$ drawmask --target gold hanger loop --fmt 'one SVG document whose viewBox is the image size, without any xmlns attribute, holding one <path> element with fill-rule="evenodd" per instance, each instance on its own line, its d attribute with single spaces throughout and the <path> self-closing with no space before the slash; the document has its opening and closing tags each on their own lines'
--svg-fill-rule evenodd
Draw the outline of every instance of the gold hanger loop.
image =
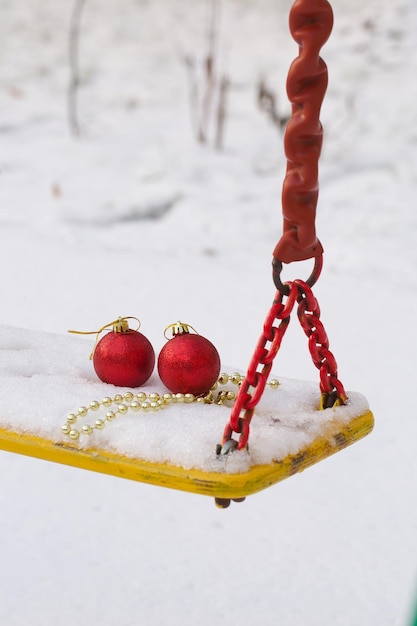
<svg viewBox="0 0 417 626">
<path fill-rule="evenodd" d="M 164 336 L 167 340 L 171 338 L 167 336 L 167 332 L 172 328 L 172 335 L 173 337 L 179 334 L 185 334 L 189 333 L 189 329 L 193 330 L 195 334 L 199 334 L 194 327 L 189 324 L 184 323 L 180 321 L 174 323 L 167 326 L 164 331 Z"/>
<path fill-rule="evenodd" d="M 69 333 L 83 335 L 95 334 L 96 336 L 95 342 L 91 353 L 89 358 L 92 360 L 94 353 L 96 347 L 98 343 L 100 334 L 105 330 L 111 327 L 113 332 L 127 332 L 130 328 L 128 323 L 128 319 L 137 321 L 137 328 L 132 330 L 138 331 L 141 325 L 140 321 L 137 317 L 131 316 L 122 316 L 124 317 L 119 317 L 115 320 L 104 325 L 96 331 L 88 331 L 68 330 Z"/>
</svg>

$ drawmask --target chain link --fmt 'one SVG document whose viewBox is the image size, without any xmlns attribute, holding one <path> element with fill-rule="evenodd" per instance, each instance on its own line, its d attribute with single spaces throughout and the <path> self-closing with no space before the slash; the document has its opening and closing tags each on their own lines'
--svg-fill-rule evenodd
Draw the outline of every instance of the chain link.
<svg viewBox="0 0 417 626">
<path fill-rule="evenodd" d="M 246 375 L 242 382 L 228 422 L 223 432 L 222 447 L 231 440 L 234 432 L 239 435 L 236 448 L 241 450 L 247 447 L 250 433 L 250 423 L 256 407 L 261 399 L 275 358 L 289 324 L 291 313 L 297 301 L 298 305 L 297 314 L 300 324 L 308 338 L 308 346 L 314 364 L 319 370 L 321 398 L 320 408 L 327 408 L 335 404 L 345 404 L 347 398 L 343 386 L 338 377 L 336 360 L 329 348 L 329 341 L 320 317 L 320 307 L 310 287 L 305 281 L 297 280 L 285 284 L 288 295 L 278 289 L 272 306 L 267 315 L 263 329 L 248 367 Z"/>
<path fill-rule="evenodd" d="M 248 368 L 246 376 L 242 382 L 228 422 L 223 433 L 222 446 L 231 439 L 233 432 L 239 434 L 237 449 L 241 450 L 247 446 L 250 432 L 250 424 L 255 408 L 262 396 L 272 365 L 290 321 L 290 316 L 297 298 L 298 290 L 296 284 L 289 284 L 289 291 L 288 296 L 277 290 L 273 304 L 268 313 L 265 321 L 262 334 L 259 339 Z"/>
<path fill-rule="evenodd" d="M 308 346 L 314 365 L 319 369 L 320 381 L 320 388 L 322 395 L 322 406 L 326 408 L 332 405 L 337 401 L 340 404 L 345 404 L 347 398 L 342 384 L 338 378 L 337 365 L 336 360 L 333 354 L 329 349 L 329 344 L 328 337 L 320 318 L 320 310 L 318 302 L 309 286 L 304 282 L 300 280 L 294 281 L 298 288 L 298 318 L 303 329 L 308 339 Z"/>
</svg>

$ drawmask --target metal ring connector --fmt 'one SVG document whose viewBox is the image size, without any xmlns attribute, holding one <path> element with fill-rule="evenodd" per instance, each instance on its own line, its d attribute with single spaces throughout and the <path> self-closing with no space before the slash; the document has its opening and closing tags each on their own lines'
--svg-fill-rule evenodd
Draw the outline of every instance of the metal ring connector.
<svg viewBox="0 0 417 626">
<path fill-rule="evenodd" d="M 281 278 L 281 274 L 283 265 L 282 262 L 274 257 L 272 262 L 273 272 L 273 279 L 276 289 L 282 293 L 283 295 L 288 296 L 290 291 L 290 287 L 288 283 L 282 283 Z M 305 281 L 308 286 L 311 287 L 316 283 L 320 275 L 322 269 L 323 263 L 323 255 L 321 254 L 315 257 L 315 263 L 312 272 L 307 280 Z"/>
</svg>

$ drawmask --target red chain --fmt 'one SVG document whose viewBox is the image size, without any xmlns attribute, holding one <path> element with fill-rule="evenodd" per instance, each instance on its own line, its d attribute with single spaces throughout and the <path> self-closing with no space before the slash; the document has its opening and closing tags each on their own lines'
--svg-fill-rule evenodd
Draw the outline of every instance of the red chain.
<svg viewBox="0 0 417 626">
<path fill-rule="evenodd" d="M 322 127 L 319 119 L 321 106 L 327 87 L 328 78 L 326 64 L 319 55 L 320 50 L 327 40 L 333 27 L 333 12 L 328 0 L 295 0 L 290 13 L 290 32 L 299 46 L 299 56 L 292 62 L 287 79 L 287 93 L 292 106 L 292 115 L 286 129 L 284 145 L 287 162 L 287 169 L 282 192 L 282 203 L 284 222 L 283 234 L 274 250 L 274 280 L 277 290 L 274 302 L 267 316 L 262 333 L 240 389 L 228 423 L 225 428 L 222 441 L 225 453 L 234 446 L 241 450 L 247 446 L 253 413 L 262 396 L 273 362 L 289 323 L 293 307 L 298 301 L 298 318 L 307 337 L 311 357 L 320 374 L 321 407 L 326 408 L 336 403 L 346 403 L 346 396 L 342 383 L 338 380 L 336 360 L 330 351 L 327 335 L 321 322 L 319 305 L 310 288 L 320 273 L 322 261 L 322 247 L 316 236 L 315 219 L 318 191 L 318 162 L 322 145 Z M 298 280 L 282 285 L 280 278 L 282 264 L 315 257 L 315 267 L 308 282 Z M 231 438 L 234 432 L 240 435 L 238 441 Z"/>
<path fill-rule="evenodd" d="M 327 0 L 295 0 L 290 12 L 289 23 L 292 36 L 299 45 L 299 56 L 292 62 L 287 79 L 287 93 L 292 106 L 292 116 L 287 125 L 284 140 L 284 147 L 287 160 L 287 168 L 282 190 L 283 234 L 276 246 L 273 253 L 274 258 L 284 263 L 314 258 L 322 253 L 322 247 L 316 236 L 315 219 L 318 194 L 318 162 L 322 146 L 323 130 L 319 119 L 322 102 L 327 88 L 328 76 L 326 64 L 319 55 L 320 50 L 327 40 L 333 28 L 333 14 L 331 6 Z"/>
<path fill-rule="evenodd" d="M 308 338 L 308 346 L 314 365 L 319 369 L 320 375 L 320 388 L 322 396 L 322 404 L 323 408 L 337 404 L 345 404 L 347 399 L 344 388 L 338 377 L 336 360 L 329 348 L 329 343 L 327 335 L 323 325 L 320 319 L 320 310 L 318 302 L 309 286 L 303 280 L 295 280 L 294 282 L 298 288 L 298 318 L 303 329 Z"/>
<path fill-rule="evenodd" d="M 250 423 L 255 409 L 261 398 L 267 382 L 274 360 L 290 321 L 290 316 L 296 301 L 298 302 L 298 318 L 303 329 L 308 338 L 308 343 L 313 362 L 320 372 L 321 407 L 325 408 L 337 403 L 342 404 L 346 403 L 346 395 L 342 384 L 337 376 L 337 365 L 334 357 L 329 348 L 328 338 L 320 318 L 320 309 L 317 301 L 307 283 L 301 280 L 297 280 L 285 284 L 289 287 L 288 296 L 278 290 L 271 308 L 264 323 L 263 333 L 259 339 L 252 358 L 249 364 L 246 376 L 242 382 L 228 422 L 223 433 L 222 446 L 232 439 L 233 432 L 240 435 L 236 446 L 239 451 L 247 446 L 250 432 Z M 278 325 L 274 325 L 277 320 Z"/>
</svg>

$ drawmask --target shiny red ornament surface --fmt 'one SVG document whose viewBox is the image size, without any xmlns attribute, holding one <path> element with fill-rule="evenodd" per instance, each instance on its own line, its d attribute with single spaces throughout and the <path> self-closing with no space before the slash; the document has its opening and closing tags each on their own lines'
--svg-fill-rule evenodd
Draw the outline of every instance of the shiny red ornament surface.
<svg viewBox="0 0 417 626">
<path fill-rule="evenodd" d="M 220 359 L 217 349 L 210 341 L 198 334 L 184 333 L 176 335 L 165 344 L 158 357 L 158 372 L 162 382 L 172 393 L 190 393 L 197 396 L 207 393 L 217 380 L 220 372 Z"/>
<path fill-rule="evenodd" d="M 131 387 L 138 387 L 144 384 L 152 374 L 155 364 L 155 353 L 150 342 L 142 333 L 130 329 L 123 332 L 109 332 L 98 342 L 93 355 L 93 365 L 98 377 L 104 382 L 118 386 Z"/>
</svg>

